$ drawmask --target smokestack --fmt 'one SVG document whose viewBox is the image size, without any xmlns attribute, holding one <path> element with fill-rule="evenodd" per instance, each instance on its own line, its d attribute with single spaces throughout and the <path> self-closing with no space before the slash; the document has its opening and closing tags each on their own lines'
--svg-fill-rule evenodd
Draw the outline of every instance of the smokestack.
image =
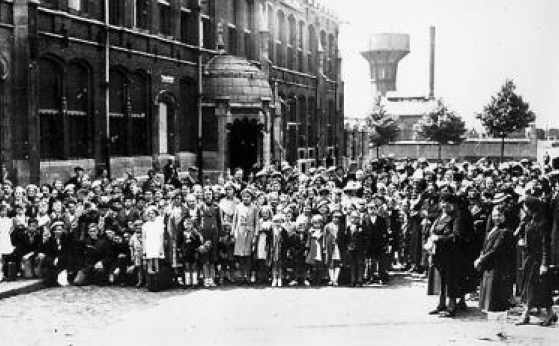
<svg viewBox="0 0 559 346">
<path fill-rule="evenodd" d="M 435 73 L 435 27 L 431 25 L 430 30 L 430 50 L 429 73 L 429 96 L 430 100 L 435 98 L 434 91 L 434 87 L 435 79 L 434 81 Z"/>
</svg>

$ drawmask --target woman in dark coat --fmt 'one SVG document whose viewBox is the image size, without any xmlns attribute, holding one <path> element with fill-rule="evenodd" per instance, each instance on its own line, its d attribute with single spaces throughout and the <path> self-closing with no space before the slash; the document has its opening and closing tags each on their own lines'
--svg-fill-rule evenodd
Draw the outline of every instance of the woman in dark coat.
<svg viewBox="0 0 559 346">
<path fill-rule="evenodd" d="M 553 309 L 552 292 L 552 285 L 549 278 L 550 244 L 550 231 L 544 216 L 545 215 L 544 204 L 538 199 L 534 197 L 526 196 L 522 204 L 522 210 L 525 214 L 525 218 L 519 227 L 516 233 L 519 239 L 518 244 L 523 250 L 524 257 L 522 265 L 522 275 L 521 279 L 522 287 L 522 300 L 525 305 L 525 309 L 517 325 L 528 324 L 530 320 L 529 312 L 533 308 L 545 308 L 547 312 L 547 316 L 542 323 L 543 326 L 549 326 L 557 321 L 557 316 Z"/>
<path fill-rule="evenodd" d="M 488 317 L 500 322 L 497 327 L 497 336 L 504 336 L 504 328 L 506 320 L 506 314 L 510 306 L 510 297 L 512 292 L 513 276 L 514 272 L 510 270 L 510 261 L 515 255 L 514 237 L 510 229 L 506 226 L 505 209 L 503 205 L 498 205 L 493 209 L 492 216 L 494 226 L 486 236 L 481 253 L 474 264 L 477 270 L 481 271 L 483 275 L 480 292 L 479 308 L 488 313 Z"/>
</svg>

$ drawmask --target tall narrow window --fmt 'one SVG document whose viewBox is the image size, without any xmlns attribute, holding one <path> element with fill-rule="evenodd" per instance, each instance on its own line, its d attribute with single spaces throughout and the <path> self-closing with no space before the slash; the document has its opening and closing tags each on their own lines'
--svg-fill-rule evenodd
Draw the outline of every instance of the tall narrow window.
<svg viewBox="0 0 559 346">
<path fill-rule="evenodd" d="M 235 27 L 229 27 L 228 30 L 228 52 L 233 55 L 237 55 L 237 31 Z"/>
<path fill-rule="evenodd" d="M 110 128 L 111 150 L 111 156 L 126 156 L 128 152 L 128 90 L 129 84 L 126 76 L 122 71 L 114 69 L 110 71 L 109 96 L 109 103 L 110 107 L 109 114 L 110 118 L 109 123 Z"/>
<path fill-rule="evenodd" d="M 75 158 L 93 157 L 92 133 L 93 129 L 93 118 L 90 110 L 91 86 L 91 74 L 89 69 L 81 63 L 73 62 L 66 67 L 66 90 L 65 95 L 67 102 L 67 133 L 69 145 L 68 150 L 68 157 Z"/>
<path fill-rule="evenodd" d="M 125 0 L 112 0 L 110 1 L 109 2 L 109 23 L 112 25 L 118 26 L 122 26 L 124 23 L 125 4 Z"/>
<path fill-rule="evenodd" d="M 39 97 L 40 139 L 40 155 L 42 159 L 62 159 L 64 154 L 63 152 L 64 144 L 64 124 L 61 109 L 62 87 L 62 77 L 61 68 L 54 62 L 48 59 L 41 59 L 38 64 L 39 82 Z"/>
<path fill-rule="evenodd" d="M 130 101 L 131 109 L 130 118 L 133 136 L 132 137 L 132 148 L 131 155 L 149 155 L 151 145 L 148 121 L 148 101 L 149 99 L 148 94 L 149 84 L 145 73 L 139 71 L 131 75 L 130 80 Z"/>
<path fill-rule="evenodd" d="M 165 0 L 158 0 L 159 11 L 160 29 L 160 33 L 164 35 L 169 36 L 171 35 L 171 10 L 169 1 Z"/>
<path fill-rule="evenodd" d="M 135 21 L 134 23 L 135 27 L 142 29 L 147 29 L 148 27 L 148 6 L 147 1 L 149 0 L 135 0 Z"/>
</svg>

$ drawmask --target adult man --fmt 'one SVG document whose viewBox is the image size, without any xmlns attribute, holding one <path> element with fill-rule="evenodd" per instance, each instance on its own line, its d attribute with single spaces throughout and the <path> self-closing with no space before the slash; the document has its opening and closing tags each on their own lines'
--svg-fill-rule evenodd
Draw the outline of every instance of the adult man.
<svg viewBox="0 0 559 346">
<path fill-rule="evenodd" d="M 75 175 L 66 182 L 65 186 L 72 185 L 77 189 L 81 188 L 83 179 L 84 177 L 84 170 L 81 166 L 76 166 L 74 169 Z"/>
<path fill-rule="evenodd" d="M 97 224 L 91 223 L 88 227 L 88 236 L 80 243 L 83 259 L 83 263 L 73 283 L 76 286 L 82 286 L 90 284 L 105 285 L 108 281 L 108 272 L 111 267 L 111 262 L 113 258 L 112 253 L 112 246 L 110 241 L 105 236 L 100 234 Z"/>
</svg>

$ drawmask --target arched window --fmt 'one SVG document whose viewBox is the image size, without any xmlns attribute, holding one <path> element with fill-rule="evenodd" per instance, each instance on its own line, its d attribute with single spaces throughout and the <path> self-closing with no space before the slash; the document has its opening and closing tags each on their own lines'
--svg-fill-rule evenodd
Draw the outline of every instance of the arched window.
<svg viewBox="0 0 559 346">
<path fill-rule="evenodd" d="M 149 83 L 146 73 L 142 71 L 137 71 L 130 75 L 130 106 L 130 119 L 132 132 L 131 141 L 131 155 L 149 155 L 151 146 L 151 138 L 149 130 L 149 119 L 148 115 L 149 111 L 149 100 L 151 99 L 148 92 Z"/>
<path fill-rule="evenodd" d="M 109 23 L 112 25 L 118 26 L 122 26 L 124 25 L 125 13 L 125 0 L 110 0 L 109 3 Z"/>
<path fill-rule="evenodd" d="M 295 18 L 291 15 L 288 20 L 289 24 L 289 38 L 287 66 L 290 69 L 297 69 L 295 53 L 297 50 L 296 44 L 297 30 Z"/>
<path fill-rule="evenodd" d="M 43 58 L 38 61 L 38 71 L 39 79 L 38 88 L 39 92 L 38 103 L 38 108 L 40 123 L 40 155 L 42 159 L 64 159 L 64 120 L 62 114 L 61 104 L 62 98 L 62 70 L 61 66 L 51 59 Z"/>
<path fill-rule="evenodd" d="M 245 29 L 244 40 L 244 54 L 247 59 L 253 59 L 255 58 L 253 50 L 253 46 L 252 42 L 253 38 L 253 34 L 255 33 L 254 22 L 254 17 L 255 13 L 254 6 L 254 0 L 245 0 L 244 7 L 244 15 L 243 21 Z"/>
<path fill-rule="evenodd" d="M 325 76 L 326 74 L 327 76 L 329 72 L 328 67 L 328 49 L 329 51 L 326 32 L 323 29 L 320 34 L 321 45 L 323 50 L 323 58 L 322 56 L 323 61 L 322 62 Z"/>
<path fill-rule="evenodd" d="M 269 57 L 270 61 L 274 62 L 276 61 L 274 53 L 275 52 L 274 48 L 275 32 L 274 33 L 275 25 L 275 21 L 273 13 L 272 5 L 268 5 L 270 6 L 267 6 L 267 17 L 268 23 L 269 39 L 268 43 Z"/>
<path fill-rule="evenodd" d="M 304 55 L 305 57 L 304 50 L 304 41 L 305 25 L 303 21 L 299 22 L 298 30 L 298 34 L 297 55 L 297 63 L 299 72 L 304 72 L 305 70 L 304 66 L 305 64 Z"/>
<path fill-rule="evenodd" d="M 331 79 L 335 79 L 336 77 L 336 72 L 334 68 L 337 52 L 334 35 L 330 34 L 329 36 L 329 40 L 328 47 L 329 48 L 328 55 L 329 59 L 328 66 L 328 70 L 330 74 Z"/>
<path fill-rule="evenodd" d="M 68 157 L 75 158 L 93 157 L 93 145 L 92 134 L 94 125 L 91 109 L 91 97 L 92 93 L 91 82 L 91 71 L 84 63 L 75 61 L 68 64 L 66 71 L 66 90 L 65 94 L 67 107 L 67 129 L 66 134 L 68 137 Z"/>
<path fill-rule="evenodd" d="M 278 35 L 276 43 L 277 66 L 286 67 L 286 54 L 287 36 L 286 21 L 284 13 L 282 11 L 278 11 L 277 15 Z"/>
<path fill-rule="evenodd" d="M 129 82 L 125 73 L 119 69 L 111 69 L 110 73 L 109 94 L 109 121 L 111 145 L 111 156 L 124 156 L 128 155 L 128 135 L 129 95 Z"/>
<path fill-rule="evenodd" d="M 147 29 L 148 27 L 148 0 L 134 0 L 134 26 L 141 29 Z"/>
<path fill-rule="evenodd" d="M 316 33 L 315 29 L 313 25 L 309 25 L 308 30 L 309 42 L 308 53 L 308 69 L 309 73 L 314 74 L 316 74 L 316 59 L 318 48 L 318 42 Z"/>
</svg>

